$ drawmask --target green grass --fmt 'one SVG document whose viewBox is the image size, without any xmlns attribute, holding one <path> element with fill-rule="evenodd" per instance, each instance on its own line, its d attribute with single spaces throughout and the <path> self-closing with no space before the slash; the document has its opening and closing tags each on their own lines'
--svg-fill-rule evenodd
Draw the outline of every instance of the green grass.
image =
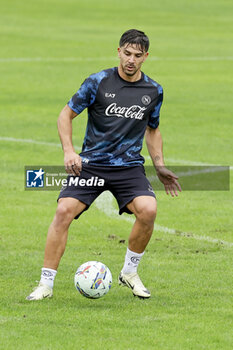
<svg viewBox="0 0 233 350">
<path fill-rule="evenodd" d="M 126 244 L 118 241 L 127 239 L 132 224 L 117 215 L 109 216 L 95 204 L 83 215 L 71 225 L 67 247 L 56 278 L 53 299 L 29 304 L 25 299 L 40 277 L 46 233 L 56 208 L 57 192 L 24 192 L 24 166 L 32 164 L 63 165 L 63 155 L 60 147 L 7 141 L 0 139 L 0 188 L 1 192 L 0 227 L 1 262 L 0 283 L 0 349 L 94 349 L 217 350 L 231 350 L 233 345 L 232 248 L 228 243 L 233 243 L 232 190 L 224 192 L 183 192 L 177 199 L 169 198 L 162 191 L 157 192 L 158 206 L 157 224 L 161 227 L 155 232 L 139 267 L 139 271 L 152 294 L 151 300 L 135 300 L 129 290 L 117 286 L 117 277 L 124 259 Z M 197 162 L 228 165 L 233 165 L 233 147 L 231 114 L 233 89 L 231 72 L 233 52 L 232 43 L 232 3 L 226 0 L 188 1 L 183 0 L 158 2 L 150 0 L 146 2 L 127 0 L 123 2 L 107 1 L 41 0 L 20 2 L 4 0 L 1 5 L 0 22 L 1 37 L 0 71 L 1 81 L 0 108 L 0 136 L 59 143 L 56 127 L 57 115 L 88 74 L 119 64 L 115 52 L 121 32 L 130 28 L 140 28 L 149 35 L 151 43 L 150 55 L 142 70 L 164 86 L 165 98 L 161 113 L 161 129 L 164 141 L 164 153 L 168 164 L 179 164 Z M 72 280 L 77 267 L 86 260 L 101 260 L 109 266 L 113 275 L 113 288 L 103 299 L 89 300 L 77 294 Z M 81 147 L 86 125 L 86 111 L 74 123 L 74 144 Z M 163 233 L 161 226 L 177 230 L 175 234 Z M 109 239 L 108 235 L 115 235 L 117 239 Z M 148 155 L 144 147 L 143 154 Z"/>
</svg>

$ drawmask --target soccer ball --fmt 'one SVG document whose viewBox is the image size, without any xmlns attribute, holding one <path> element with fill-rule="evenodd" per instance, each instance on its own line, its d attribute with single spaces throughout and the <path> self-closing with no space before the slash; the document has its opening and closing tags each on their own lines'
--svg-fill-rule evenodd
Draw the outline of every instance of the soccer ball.
<svg viewBox="0 0 233 350">
<path fill-rule="evenodd" d="M 96 261 L 90 261 L 81 265 L 77 270 L 74 277 L 74 281 L 75 287 L 80 293 L 82 295 L 88 298 L 96 299 L 101 297 L 108 293 L 111 287 L 112 283 L 112 276 L 110 271 L 108 267 L 104 264 L 100 262 Z"/>
</svg>

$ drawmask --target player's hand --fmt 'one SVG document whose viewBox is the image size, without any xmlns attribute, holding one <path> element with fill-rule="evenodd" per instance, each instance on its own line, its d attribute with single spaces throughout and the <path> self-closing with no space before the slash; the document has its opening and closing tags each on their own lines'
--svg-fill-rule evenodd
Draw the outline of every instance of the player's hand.
<svg viewBox="0 0 233 350">
<path fill-rule="evenodd" d="M 168 194 L 170 193 L 172 197 L 177 196 L 178 196 L 178 194 L 177 189 L 180 193 L 181 191 L 181 187 L 178 181 L 178 176 L 176 175 L 171 171 L 165 167 L 163 166 L 161 166 L 156 169 L 158 178 L 164 185 L 166 193 Z"/>
<path fill-rule="evenodd" d="M 65 169 L 67 173 L 72 175 L 75 176 L 79 176 L 82 169 L 82 160 L 80 156 L 73 151 L 69 152 L 66 152 L 64 155 L 64 159 Z"/>
</svg>

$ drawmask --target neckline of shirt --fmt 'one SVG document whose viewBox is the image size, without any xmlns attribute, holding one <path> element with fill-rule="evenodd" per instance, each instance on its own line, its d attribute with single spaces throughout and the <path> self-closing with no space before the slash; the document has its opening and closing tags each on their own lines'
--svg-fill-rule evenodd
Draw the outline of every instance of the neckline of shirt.
<svg viewBox="0 0 233 350">
<path fill-rule="evenodd" d="M 126 80 L 125 80 L 120 76 L 118 71 L 118 67 L 115 67 L 115 71 L 120 80 L 121 80 L 125 83 L 128 83 L 130 85 L 134 85 L 139 83 L 143 81 L 144 79 L 144 74 L 141 70 L 141 78 L 138 80 L 134 82 L 130 82 Z"/>
</svg>

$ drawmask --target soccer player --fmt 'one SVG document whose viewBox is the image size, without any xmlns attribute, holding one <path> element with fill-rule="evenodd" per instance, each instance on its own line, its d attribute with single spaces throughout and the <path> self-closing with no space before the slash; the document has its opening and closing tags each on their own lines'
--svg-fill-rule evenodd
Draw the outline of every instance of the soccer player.
<svg viewBox="0 0 233 350">
<path fill-rule="evenodd" d="M 69 227 L 72 221 L 80 216 L 103 191 L 110 190 L 115 197 L 119 206 L 119 215 L 124 212 L 135 215 L 135 222 L 130 233 L 124 264 L 119 276 L 119 284 L 129 287 L 134 295 L 143 298 L 150 298 L 150 292 L 143 284 L 137 273 L 137 269 L 146 247 L 152 235 L 157 208 L 155 194 L 145 174 L 143 165 L 144 159 L 140 154 L 142 147 L 144 134 L 148 150 L 159 178 L 164 185 L 167 194 L 178 195 L 177 190 L 181 191 L 177 176 L 167 169 L 164 165 L 162 145 L 162 138 L 159 128 L 160 109 L 163 101 L 163 90 L 161 86 L 141 71 L 141 66 L 148 56 L 149 40 L 144 32 L 133 29 L 127 31 L 121 36 L 118 50 L 119 66 L 101 71 L 88 77 L 60 113 L 58 120 L 58 129 L 64 153 L 64 161 L 68 177 L 73 180 L 78 177 L 80 181 L 76 183 L 72 181 L 60 192 L 56 214 L 49 228 L 46 243 L 44 261 L 39 285 L 35 289 L 26 300 L 39 300 L 53 295 L 53 286 L 58 267 L 66 246 Z M 86 108 L 88 108 L 88 123 L 81 153 L 77 154 L 72 143 L 72 120 Z M 91 186 L 83 185 L 93 177 L 101 180 Z"/>
</svg>

